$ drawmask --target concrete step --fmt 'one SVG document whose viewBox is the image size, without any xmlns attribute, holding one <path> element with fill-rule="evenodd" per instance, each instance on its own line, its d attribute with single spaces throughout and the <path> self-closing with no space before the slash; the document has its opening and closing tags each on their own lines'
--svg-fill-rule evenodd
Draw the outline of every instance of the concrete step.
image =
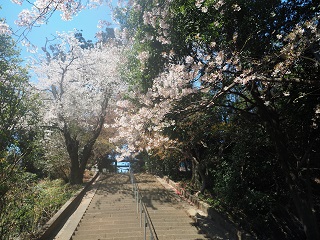
<svg viewBox="0 0 320 240">
<path fill-rule="evenodd" d="M 133 212 L 121 213 L 119 211 L 119 214 L 113 213 L 107 213 L 109 212 L 103 213 L 105 212 L 99 213 L 92 213 L 88 212 L 82 217 L 85 218 L 89 219 L 96 218 L 108 219 L 113 218 L 129 219 L 136 218 L 138 216 L 137 212 Z"/>
<path fill-rule="evenodd" d="M 126 237 L 118 236 L 112 236 L 100 238 L 89 238 L 86 236 L 77 236 L 72 238 L 71 240 L 143 240 L 144 238 L 145 237 L 138 235 L 140 236 L 130 236 L 129 238 L 125 236 Z M 150 239 L 149 235 L 147 238 L 148 239 Z"/>
<path fill-rule="evenodd" d="M 87 225 L 86 226 L 98 224 L 114 224 L 112 225 L 120 224 L 122 226 L 123 224 L 127 224 L 134 223 L 136 221 L 138 221 L 138 217 L 137 219 L 120 219 L 122 220 L 106 219 L 100 218 L 94 219 L 94 221 L 91 219 L 86 219 L 84 218 L 80 221 L 79 226 Z"/>
<path fill-rule="evenodd" d="M 104 207 L 98 208 L 88 208 L 86 211 L 86 213 L 95 214 L 118 214 L 116 213 L 121 214 L 122 212 L 125 213 L 137 213 L 137 210 L 135 205 L 132 205 L 134 206 L 123 208 L 119 207 L 113 208 L 102 208 Z"/>
<path fill-rule="evenodd" d="M 117 224 L 121 224 L 122 221 L 125 224 L 133 223 L 135 222 L 139 222 L 139 218 L 132 218 L 128 219 L 118 218 L 90 218 L 92 219 L 83 218 L 79 224 L 79 226 L 87 225 L 88 227 L 91 223 L 102 224 L 107 224 L 111 225 L 111 224 L 115 225 Z"/>
<path fill-rule="evenodd" d="M 102 238 L 98 240 L 128 240 L 128 239 L 127 237 L 114 237 L 112 238 Z M 141 237 L 135 237 L 131 236 L 129 239 L 131 240 L 141 240 L 145 238 Z M 148 236 L 147 239 L 150 239 Z"/>
<path fill-rule="evenodd" d="M 77 230 L 75 233 L 77 236 L 78 234 L 82 236 L 84 235 L 88 236 L 89 235 L 98 235 L 100 236 L 104 234 L 113 235 L 119 235 L 117 236 L 124 234 L 132 234 L 133 236 L 138 235 L 140 235 L 142 229 L 139 229 L 138 226 L 133 227 L 135 228 L 125 228 L 127 227 L 119 228 L 113 228 L 111 227 L 106 229 L 96 230 Z M 138 229 L 140 230 L 137 230 Z"/>
<path fill-rule="evenodd" d="M 112 209 L 116 210 L 120 209 L 123 210 L 128 209 L 132 209 L 132 207 L 138 205 L 134 202 L 127 202 L 123 203 L 120 203 L 122 204 L 116 203 L 105 203 L 97 205 L 98 204 L 92 204 L 87 208 L 88 210 L 101 209 L 108 209 L 112 210 Z"/>
<path fill-rule="evenodd" d="M 191 223 L 195 223 L 194 222 L 192 219 L 184 218 L 178 219 L 180 218 L 175 218 L 171 217 L 169 218 L 160 216 L 152 215 L 150 217 L 154 223 L 157 222 L 161 223 L 164 222 L 169 222 L 174 224 L 174 223 L 178 222 L 187 224 Z"/>
<path fill-rule="evenodd" d="M 170 231 L 174 230 L 179 233 L 184 232 L 184 230 L 190 230 L 194 232 L 198 232 L 198 230 L 192 226 L 190 225 L 191 226 L 187 227 L 187 229 L 185 225 L 164 225 L 160 224 L 156 226 L 156 229 L 157 233 L 161 231 Z"/>
<path fill-rule="evenodd" d="M 195 229 L 179 229 L 163 230 L 159 230 L 157 227 L 156 230 L 157 235 L 178 235 L 182 233 L 186 235 L 197 235 L 198 233 L 199 232 Z"/>
<path fill-rule="evenodd" d="M 204 237 L 198 234 L 186 234 L 183 233 L 179 234 L 171 234 L 161 235 L 157 234 L 159 240 L 196 240 L 209 239 Z"/>
<path fill-rule="evenodd" d="M 179 222 L 181 221 L 177 222 L 178 221 L 172 222 L 166 222 L 168 221 L 162 222 L 155 222 L 152 220 L 153 225 L 156 227 L 156 230 L 163 228 L 169 227 L 181 229 L 186 228 L 186 226 L 191 227 L 189 226 L 193 226 L 191 222 Z"/>
<path fill-rule="evenodd" d="M 109 204 L 90 206 L 87 208 L 87 212 L 89 210 L 91 211 L 104 210 L 106 209 L 112 211 L 116 211 L 120 210 L 123 211 L 135 209 L 137 208 L 136 204 L 132 203 L 128 204 L 121 205 L 117 204 Z"/>
<path fill-rule="evenodd" d="M 130 218 L 138 216 L 136 211 L 130 212 L 118 212 L 111 213 L 107 211 L 104 211 L 100 212 L 89 212 L 85 213 L 85 217 L 88 218 L 127 218 L 125 217 Z"/>
<path fill-rule="evenodd" d="M 117 201 L 133 199 L 135 198 L 131 195 L 121 195 L 121 193 L 117 193 L 115 194 L 105 196 L 101 195 L 96 197 L 98 198 L 93 199 L 93 202 L 97 202 L 110 201 Z M 120 195 L 122 196 L 119 196 Z"/>
<path fill-rule="evenodd" d="M 125 212 L 126 213 L 118 212 L 110 212 L 106 210 L 104 210 L 100 212 L 86 212 L 85 215 L 90 218 L 95 217 L 101 217 L 105 218 L 108 217 L 115 217 L 136 216 L 138 214 L 137 211 Z"/>
<path fill-rule="evenodd" d="M 117 219 L 104 218 L 88 219 L 84 218 L 80 221 L 79 225 L 80 227 L 85 225 L 87 226 L 91 225 L 95 223 L 96 224 L 111 224 L 115 225 L 119 224 L 120 226 L 123 224 L 128 224 L 132 223 L 139 222 L 139 220 L 138 218 L 130 219 L 117 218 Z"/>
<path fill-rule="evenodd" d="M 142 183 L 138 183 L 139 187 L 142 191 L 143 199 L 146 203 L 147 208 L 154 227 L 158 236 L 159 240 L 167 240 L 180 239 L 189 240 L 202 239 L 206 239 L 205 236 L 200 233 L 194 225 L 194 221 L 187 214 L 180 202 L 181 201 L 178 197 L 171 194 L 155 179 L 155 181 L 151 181 L 151 178 L 143 174 L 137 177 L 139 181 L 139 177 Z M 145 176 L 148 180 L 143 179 Z"/>
<path fill-rule="evenodd" d="M 134 203 L 135 203 L 134 199 L 127 199 L 125 200 L 115 200 L 117 201 L 111 200 L 107 200 L 103 202 L 93 202 L 92 201 L 91 206 L 111 206 L 113 205 L 124 206 L 128 204 L 130 205 Z"/>
<path fill-rule="evenodd" d="M 75 240 L 122 239 L 143 239 L 143 228 L 140 227 L 140 220 L 139 220 L 136 208 L 136 203 L 132 193 L 132 185 L 120 183 L 124 176 L 115 175 L 114 179 L 109 178 L 104 181 L 102 179 L 100 186 L 87 209 L 76 230 L 72 239 Z"/>
<path fill-rule="evenodd" d="M 112 227 L 114 228 L 118 228 L 123 229 L 123 227 L 120 227 L 112 223 L 99 224 L 95 223 L 95 225 L 81 225 L 81 229 L 82 230 L 103 230 L 108 229 Z M 126 223 L 125 226 L 127 228 L 132 228 L 137 227 L 137 223 L 136 222 L 134 223 Z M 77 230 L 80 229 L 80 228 L 75 229 Z"/>
<path fill-rule="evenodd" d="M 111 193 L 107 193 L 109 194 L 102 192 L 97 192 L 97 194 L 100 194 L 94 199 L 97 201 L 101 200 L 102 199 L 106 199 L 108 198 L 113 199 L 117 199 L 130 198 L 128 197 L 133 198 L 134 195 L 133 194 L 132 190 L 128 190 L 128 192 L 127 193 L 119 192 L 121 191 Z"/>
<path fill-rule="evenodd" d="M 92 204 L 96 204 L 109 203 L 113 203 L 128 202 L 136 200 L 133 197 L 129 196 L 128 197 L 119 199 L 120 198 L 114 198 L 104 197 L 103 199 L 97 200 L 94 199 L 92 202 Z"/>
<path fill-rule="evenodd" d="M 133 236 L 134 237 L 136 238 L 140 237 L 140 239 L 143 239 L 143 233 L 141 232 L 127 233 L 123 232 L 119 233 L 110 233 L 92 234 L 84 234 L 82 233 L 78 234 L 76 230 L 74 237 L 73 235 L 72 238 L 72 240 L 92 240 L 107 239 L 120 238 L 118 237 L 129 239 L 131 240 Z"/>
<path fill-rule="evenodd" d="M 109 240 L 113 239 L 126 240 L 140 240 L 144 239 L 143 234 L 135 235 L 131 233 L 130 234 L 126 233 L 121 233 L 111 234 L 105 233 L 100 235 L 98 234 L 85 235 L 81 234 L 77 235 L 77 233 L 70 239 L 75 240 Z M 177 233 L 175 234 L 157 234 L 159 240 L 199 240 L 210 239 L 203 236 L 202 236 L 198 234 L 193 234 Z M 148 231 L 147 238 L 148 239 L 150 239 L 150 235 Z"/>
<path fill-rule="evenodd" d="M 151 211 L 148 209 L 147 209 L 150 216 L 154 216 L 165 217 L 169 219 L 175 218 L 179 219 L 180 218 L 188 219 L 192 220 L 191 219 L 187 214 L 186 212 L 178 212 L 172 211 L 168 212 L 164 211 Z"/>
<path fill-rule="evenodd" d="M 136 203 L 131 201 L 132 202 L 128 202 L 116 203 L 112 202 L 99 204 L 91 204 L 88 209 L 101 208 L 99 209 L 106 208 L 110 209 L 118 207 L 122 207 L 126 208 L 128 206 L 132 206 L 136 205 Z"/>
<path fill-rule="evenodd" d="M 106 199 L 98 201 L 92 201 L 92 203 L 90 203 L 94 206 L 95 205 L 99 206 L 100 205 L 104 205 L 117 204 L 121 205 L 134 202 L 134 198 L 118 199 L 110 199 L 106 198 Z"/>
</svg>

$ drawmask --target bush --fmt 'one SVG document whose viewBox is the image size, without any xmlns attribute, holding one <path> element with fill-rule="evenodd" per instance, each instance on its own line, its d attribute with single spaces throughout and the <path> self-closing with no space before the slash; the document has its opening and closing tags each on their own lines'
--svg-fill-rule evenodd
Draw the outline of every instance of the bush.
<svg viewBox="0 0 320 240">
<path fill-rule="evenodd" d="M 15 184 L 11 184 L 8 192 L 1 198 L 0 219 L 0 239 L 11 239 L 15 238 L 22 239 L 36 239 L 38 233 L 41 228 L 60 208 L 81 186 L 71 186 L 60 179 L 56 180 L 49 180 L 47 179 L 38 181 L 33 174 L 22 172 Z"/>
</svg>

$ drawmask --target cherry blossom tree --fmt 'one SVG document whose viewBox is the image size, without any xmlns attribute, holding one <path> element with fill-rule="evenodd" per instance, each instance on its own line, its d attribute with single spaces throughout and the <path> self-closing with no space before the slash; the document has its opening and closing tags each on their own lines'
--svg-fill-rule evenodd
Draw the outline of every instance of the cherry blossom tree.
<svg viewBox="0 0 320 240">
<path fill-rule="evenodd" d="M 316 220 L 312 187 L 315 183 L 310 166 L 316 167 L 317 151 L 315 147 L 319 142 L 319 61 L 319 4 L 315 1 L 306 0 L 298 1 L 214 1 L 208 0 L 186 1 L 182 0 L 172 1 L 157 0 L 151 1 L 137 1 L 123 1 L 113 12 L 122 28 L 120 33 L 127 38 L 126 42 L 132 45 L 127 64 L 122 71 L 132 91 L 128 96 L 132 101 L 119 101 L 118 124 L 121 131 L 118 137 L 127 140 L 127 147 L 120 149 L 128 154 L 136 151 L 166 148 L 184 151 L 181 147 L 186 145 L 163 130 L 175 124 L 168 115 L 179 114 L 188 117 L 190 113 L 210 111 L 218 106 L 230 110 L 229 122 L 238 114 L 256 123 L 252 124 L 265 134 L 265 138 L 272 143 L 273 160 L 281 170 L 287 192 L 292 199 L 295 207 L 294 214 L 298 216 L 308 239 L 319 238 L 319 228 Z M 42 1 L 38 0 L 31 11 L 25 11 L 20 17 L 20 24 L 43 23 L 54 9 L 62 11 L 64 20 L 69 18 L 83 7 L 76 1 Z M 200 162 L 197 156 L 188 154 L 196 162 Z M 220 142 L 221 152 L 225 150 L 224 141 Z M 198 137 L 198 144 L 202 144 L 204 138 Z M 99 4 L 103 1 L 90 1 Z M 52 93 L 56 92 L 55 88 L 51 88 Z M 262 141 L 256 141 L 253 146 Z M 281 194 L 281 189 L 275 193 Z M 1 29 L 6 29 L 4 24 Z"/>
<path fill-rule="evenodd" d="M 149 134 L 141 135 L 141 129 L 130 137 L 136 136 L 145 140 L 131 141 L 137 143 L 157 143 L 157 133 L 166 138 L 163 134 L 163 126 L 169 113 L 184 114 L 211 109 L 221 104 L 221 99 L 228 99 L 222 105 L 227 109 L 232 109 L 233 113 L 254 116 L 255 120 L 260 122 L 260 128 L 266 132 L 265 136 L 273 143 L 275 158 L 279 167 L 283 170 L 283 176 L 286 181 L 286 189 L 292 198 L 298 215 L 308 238 L 320 235 L 314 213 L 312 194 L 309 190 L 312 179 L 311 175 L 306 176 L 305 171 L 313 151 L 317 151 L 313 145 L 319 142 L 319 102 L 315 96 L 318 94 L 319 78 L 319 24 L 318 5 L 311 1 L 304 1 L 299 7 L 295 1 L 266 3 L 262 1 L 244 1 L 240 4 L 236 1 L 201 1 L 192 2 L 180 1 L 153 1 L 149 2 L 135 1 L 127 8 L 121 8 L 116 12 L 123 23 L 123 28 L 133 40 L 133 59 L 128 80 L 133 84 L 135 93 L 145 93 L 138 106 L 141 110 L 136 110 L 131 119 L 139 119 L 139 126 Z M 188 105 L 182 104 L 183 108 L 176 108 L 183 99 L 192 97 L 196 89 L 201 97 Z M 303 113 L 307 118 L 296 125 L 298 115 Z M 185 74 L 174 78 L 172 74 L 182 71 L 176 66 L 181 66 Z M 133 126 L 122 121 L 130 131 L 136 132 Z M 300 128 L 298 137 L 293 129 Z M 286 109 L 293 109 L 290 115 Z M 172 81 L 177 85 L 167 85 Z M 184 83 L 182 89 L 179 80 Z M 155 130 L 151 135 L 149 129 Z M 153 63 L 158 59 L 158 65 Z M 298 125 L 303 126 L 303 132 Z M 125 17 L 128 12 L 130 17 Z M 293 111 L 297 111 L 295 117 Z"/>
<path fill-rule="evenodd" d="M 70 20 L 82 10 L 86 8 L 92 8 L 96 7 L 100 5 L 104 2 L 108 2 L 109 1 L 104 1 L 90 0 L 87 4 L 83 4 L 83 2 L 79 0 L 70 0 L 72 1 L 66 0 L 61 1 L 49 0 L 38 0 L 32 1 L 16 0 L 11 1 L 16 4 L 21 5 L 25 2 L 30 3 L 31 7 L 30 9 L 25 9 L 21 11 L 15 24 L 19 26 L 27 27 L 31 27 L 35 25 L 40 25 L 46 23 L 49 19 L 52 14 L 56 11 L 61 12 L 61 18 L 64 20 Z"/>
<path fill-rule="evenodd" d="M 51 51 L 45 47 L 44 49 L 46 56 L 42 57 L 34 68 L 38 78 L 37 86 L 42 92 L 43 101 L 45 106 L 43 122 L 51 130 L 58 130 L 63 136 L 65 143 L 65 148 L 69 156 L 70 162 L 70 183 L 75 184 L 82 183 L 83 174 L 92 151 L 95 142 L 103 128 L 108 107 L 113 103 L 115 97 L 126 87 L 120 80 L 117 70 L 117 66 L 121 60 L 121 49 L 114 40 L 110 39 L 105 43 L 98 43 L 95 47 L 82 48 L 74 34 L 75 33 L 60 33 L 58 37 L 60 41 L 56 46 L 51 45 Z M 47 139 L 51 140 L 49 134 Z"/>
</svg>

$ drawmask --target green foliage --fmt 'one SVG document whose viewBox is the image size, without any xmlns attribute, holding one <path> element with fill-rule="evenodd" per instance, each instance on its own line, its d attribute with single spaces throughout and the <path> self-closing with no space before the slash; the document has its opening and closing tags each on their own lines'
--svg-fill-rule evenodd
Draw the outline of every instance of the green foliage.
<svg viewBox="0 0 320 240">
<path fill-rule="evenodd" d="M 5 198 L 12 184 L 19 183 L 17 173 L 20 167 L 36 172 L 34 168 L 33 162 L 41 153 L 41 149 L 39 146 L 39 136 L 41 133 L 37 125 L 39 118 L 39 109 L 40 105 L 37 97 L 29 83 L 29 77 L 26 69 L 20 66 L 21 61 L 18 56 L 19 52 L 15 47 L 15 43 L 11 37 L 6 35 L 0 35 L 0 123 L 0 184 L 1 188 L 0 199 Z"/>
<path fill-rule="evenodd" d="M 2 190 L 5 187 L 7 191 L 0 197 L 1 204 L 0 219 L 1 225 L 0 231 L 0 235 L 2 239 L 8 239 L 19 236 L 19 232 L 25 231 L 23 230 L 29 227 L 28 216 L 24 216 L 28 210 L 28 206 L 24 204 L 28 203 L 28 196 L 31 192 L 29 185 L 32 186 L 35 182 L 35 175 L 23 172 L 18 169 L 11 170 L 10 178 L 5 181 L 1 181 Z"/>
<path fill-rule="evenodd" d="M 38 231 L 40 227 L 61 205 L 66 199 L 70 197 L 70 192 L 66 186 L 62 185 L 61 181 L 48 186 L 43 186 L 44 189 L 39 189 L 42 185 L 38 184 L 38 176 L 43 176 L 43 173 L 37 164 L 42 161 L 41 157 L 43 153 L 40 141 L 43 134 L 38 124 L 40 116 L 40 109 L 41 105 L 37 95 L 29 82 L 28 68 L 21 67 L 21 61 L 19 58 L 19 50 L 16 49 L 16 44 L 10 36 L 6 35 L 0 35 L 0 147 L 0 239 L 29 239 Z"/>
<path fill-rule="evenodd" d="M 49 131 L 45 132 L 51 137 L 45 139 L 42 143 L 44 149 L 43 154 L 40 158 L 36 160 L 34 164 L 37 168 L 41 170 L 43 174 L 51 179 L 62 178 L 67 182 L 69 180 L 70 166 L 70 161 L 67 152 L 62 134 L 60 131 L 52 130 L 54 131 Z"/>
<path fill-rule="evenodd" d="M 152 174 L 162 176 L 165 174 L 164 171 L 163 167 L 164 167 L 163 163 L 159 158 L 158 156 L 148 155 L 148 153 L 146 153 L 145 155 L 144 153 L 143 159 L 145 163 L 145 169 L 146 171 L 151 173 Z"/>
<path fill-rule="evenodd" d="M 121 24 L 121 28 L 126 30 L 129 38 L 135 38 L 134 42 L 132 45 L 132 49 L 128 52 L 127 61 L 123 67 L 122 76 L 128 82 L 132 89 L 145 93 L 153 85 L 153 80 L 164 68 L 164 66 L 168 61 L 162 57 L 164 53 L 169 54 L 171 47 L 161 43 L 158 38 L 161 35 L 158 33 L 159 27 L 159 23 L 158 19 L 155 27 L 154 27 L 144 23 L 143 14 L 140 9 L 131 8 L 124 12 L 123 9 L 117 8 L 114 11 L 114 15 Z M 156 2 L 150 1 L 148 2 L 140 2 L 141 8 L 145 11 L 151 11 L 155 7 L 163 5 L 165 1 Z M 141 62 L 139 59 L 139 53 L 148 52 L 148 59 Z"/>
<path fill-rule="evenodd" d="M 221 73 L 221 78 L 206 82 L 199 77 L 199 84 L 211 89 L 208 93 L 193 94 L 175 103 L 171 113 L 166 116 L 166 121 L 174 120 L 176 124 L 163 129 L 163 133 L 179 143 L 180 156 L 174 157 L 177 149 L 153 151 L 158 156 L 149 156 L 148 160 L 149 168 L 157 173 L 168 174 L 177 161 L 181 161 L 186 158 L 196 159 L 199 164 L 198 168 L 191 171 L 202 171 L 205 177 L 199 180 L 208 180 L 207 190 L 213 195 L 205 198 L 215 206 L 229 213 L 235 221 L 241 224 L 246 230 L 254 232 L 259 239 L 305 239 L 302 226 L 312 229 L 312 224 L 306 227 L 311 221 L 301 214 L 297 202 L 307 203 L 302 211 L 307 213 L 307 208 L 319 216 L 319 185 L 315 180 L 318 175 L 320 134 L 319 99 L 319 39 L 313 39 L 310 28 L 299 29 L 304 32 L 302 37 L 289 33 L 296 28 L 311 20 L 319 32 L 319 19 L 312 20 L 319 12 L 319 4 L 311 0 L 293 1 L 246 1 L 225 1 L 207 0 L 203 1 L 180 0 L 167 2 L 170 13 L 163 18 L 169 26 L 168 37 L 170 44 L 159 47 L 155 41 L 146 41 L 145 36 L 152 36 L 155 40 L 162 30 L 158 23 L 163 16 L 155 16 L 156 24 L 146 26 L 143 22 L 143 14 L 155 10 L 160 11 L 155 2 L 162 6 L 163 1 L 136 1 L 142 5 L 139 11 L 132 9 L 127 16 L 122 16 L 124 25 L 136 40 L 131 58 L 146 50 L 153 56 L 144 66 L 154 66 L 154 69 L 145 68 L 141 75 L 139 61 L 134 61 L 131 83 L 140 84 L 142 79 L 148 79 L 148 86 L 153 82 L 152 78 L 165 69 L 167 63 L 183 63 L 186 56 L 192 56 L 196 63 L 202 62 L 208 56 L 214 59 L 218 51 L 223 51 L 224 58 L 231 59 L 234 55 L 241 63 L 237 72 L 227 68 L 234 63 L 226 63 L 227 71 L 222 70 L 222 66 L 212 69 L 204 64 L 204 69 L 209 75 Z M 247 69 L 254 73 L 253 78 L 228 90 L 224 88 L 234 82 L 235 78 L 246 74 Z M 171 51 L 176 54 L 170 59 L 159 61 L 160 51 Z M 283 63 L 286 67 L 285 72 L 274 77 L 273 73 L 278 71 L 277 67 Z M 290 197 L 298 195 L 294 203 Z M 286 43 L 291 51 L 286 52 Z M 316 204 L 314 212 L 313 198 Z"/>
<path fill-rule="evenodd" d="M 225 144 L 230 146 L 214 164 L 208 168 L 209 176 L 212 186 L 208 189 L 211 194 L 205 195 L 204 199 L 223 214 L 227 214 L 233 221 L 239 224 L 248 231 L 252 232 L 258 239 L 271 238 L 279 239 L 288 236 L 295 238 L 302 238 L 301 228 L 293 218 L 288 217 L 293 209 L 287 205 L 290 200 L 290 195 L 285 182 L 285 175 L 280 167 L 275 156 L 275 151 L 273 143 L 269 139 L 264 127 L 260 125 L 255 116 L 246 117 L 241 115 L 229 120 L 234 124 L 228 129 L 224 128 L 225 134 L 230 135 L 230 138 L 224 138 L 231 142 Z"/>
<path fill-rule="evenodd" d="M 24 161 L 23 164 L 29 162 L 38 154 L 39 150 L 37 146 L 37 140 L 40 132 L 37 126 L 39 118 L 39 109 L 41 105 L 29 82 L 29 77 L 26 69 L 20 66 L 21 61 L 18 56 L 19 52 L 15 47 L 15 43 L 10 36 L 0 35 L 0 103 L 1 107 L 0 112 L 0 158 L 5 158 L 16 154 L 22 156 Z"/>
<path fill-rule="evenodd" d="M 54 180 L 37 180 L 36 175 L 17 170 L 15 173 L 16 178 L 12 179 L 7 194 L 1 199 L 0 226 L 0 235 L 1 239 L 11 239 L 15 238 L 24 239 L 35 239 L 41 228 L 79 188 L 79 186 L 70 186 L 60 179 Z"/>
</svg>

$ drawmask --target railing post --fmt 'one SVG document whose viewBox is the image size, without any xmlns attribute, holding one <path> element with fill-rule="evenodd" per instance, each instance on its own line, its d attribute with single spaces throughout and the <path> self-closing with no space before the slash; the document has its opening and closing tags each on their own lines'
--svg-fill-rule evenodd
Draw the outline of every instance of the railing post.
<svg viewBox="0 0 320 240">
<path fill-rule="evenodd" d="M 139 189 L 135 180 L 134 176 L 132 172 L 130 172 L 130 174 L 132 185 L 132 189 L 134 192 L 134 196 L 137 206 L 137 214 L 141 215 L 140 216 L 140 227 L 142 227 L 142 220 L 144 226 L 144 240 L 147 240 L 147 227 L 149 228 L 150 236 L 150 240 L 159 240 L 155 231 L 148 212 L 146 207 L 142 200 L 142 197 L 139 192 Z M 142 219 L 142 213 L 145 213 L 143 214 L 144 220 L 143 220 Z"/>
<path fill-rule="evenodd" d="M 142 227 L 142 214 L 144 211 L 142 207 L 142 202 L 141 200 L 140 209 L 140 227 Z"/>
<path fill-rule="evenodd" d="M 131 178 L 132 190 L 134 193 L 134 183 L 132 173 L 130 174 Z"/>
<path fill-rule="evenodd" d="M 136 197 L 137 209 L 137 213 L 139 213 L 139 199 L 138 192 L 136 192 Z"/>
<path fill-rule="evenodd" d="M 147 222 L 146 213 L 144 210 L 144 240 L 146 240 L 146 234 Z"/>
</svg>

